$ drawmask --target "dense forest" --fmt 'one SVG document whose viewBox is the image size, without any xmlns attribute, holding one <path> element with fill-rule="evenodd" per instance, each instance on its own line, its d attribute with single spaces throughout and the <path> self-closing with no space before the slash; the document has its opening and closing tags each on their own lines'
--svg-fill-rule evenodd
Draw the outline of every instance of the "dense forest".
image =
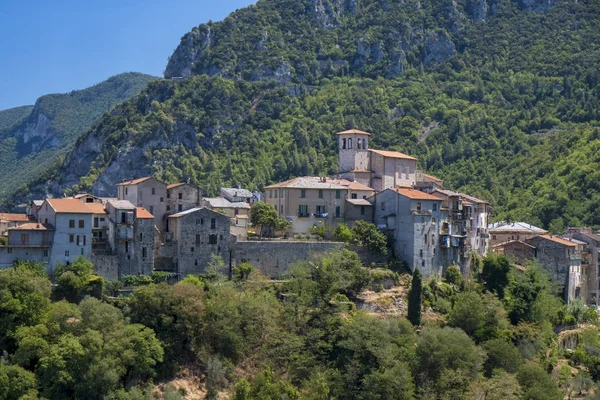
<svg viewBox="0 0 600 400">
<path fill-rule="evenodd" d="M 53 94 L 40 97 L 34 106 L 26 106 L 0 111 L 0 168 L 2 175 L 0 182 L 0 202 L 18 189 L 26 193 L 29 181 L 37 179 L 55 163 L 60 164 L 79 136 L 89 129 L 95 121 L 116 105 L 140 92 L 148 82 L 156 78 L 148 75 L 137 73 L 125 73 L 110 78 L 105 81 L 86 89 L 74 91 L 64 94 Z"/>
<path fill-rule="evenodd" d="M 215 256 L 202 276 L 190 275 L 177 284 L 158 283 L 166 277 L 157 275 L 147 279 L 125 279 L 140 284 L 130 295 L 115 297 L 121 284 L 91 275 L 93 266 L 83 259 L 56 268 L 54 288 L 42 268 L 25 262 L 0 271 L 0 345 L 4 351 L 0 364 L 0 399 L 181 399 L 193 392 L 209 399 L 228 398 L 239 400 L 326 399 L 530 399 L 597 398 L 600 381 L 600 341 L 597 312 L 577 301 L 565 306 L 557 297 L 545 271 L 535 264 L 516 270 L 504 257 L 475 260 L 474 279 L 463 279 L 457 267 L 450 267 L 443 277 L 422 282 L 417 271 L 414 278 L 388 270 L 365 268 L 355 253 L 345 249 L 291 266 L 283 281 L 269 281 L 248 264 L 228 281 L 224 262 Z M 382 296 L 377 301 L 380 312 L 361 310 L 360 295 L 373 288 Z M 383 277 L 398 282 L 411 296 L 387 296 L 378 281 Z M 408 297 L 408 321 L 403 312 L 385 312 L 398 301 L 405 306 Z"/>
</svg>

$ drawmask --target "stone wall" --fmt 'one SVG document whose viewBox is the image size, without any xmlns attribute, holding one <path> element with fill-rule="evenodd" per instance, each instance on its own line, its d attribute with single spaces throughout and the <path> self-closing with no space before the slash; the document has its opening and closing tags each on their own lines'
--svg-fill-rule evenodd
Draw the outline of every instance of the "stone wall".
<svg viewBox="0 0 600 400">
<path fill-rule="evenodd" d="M 255 267 L 259 269 L 267 276 L 271 278 L 280 278 L 290 264 L 300 261 L 308 260 L 311 255 L 320 253 L 324 253 L 344 248 L 344 243 L 336 242 L 273 241 L 238 241 L 232 252 L 232 264 L 235 266 L 245 261 L 249 262 Z"/>
<path fill-rule="evenodd" d="M 119 280 L 119 260 L 118 256 L 114 255 L 92 255 L 90 260 L 94 265 L 94 274 L 101 276 L 106 280 Z"/>
</svg>

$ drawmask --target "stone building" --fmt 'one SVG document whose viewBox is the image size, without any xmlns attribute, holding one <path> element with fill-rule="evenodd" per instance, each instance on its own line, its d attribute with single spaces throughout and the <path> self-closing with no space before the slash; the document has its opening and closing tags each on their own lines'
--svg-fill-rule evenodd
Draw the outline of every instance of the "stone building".
<svg viewBox="0 0 600 400">
<path fill-rule="evenodd" d="M 50 251 L 48 267 L 48 274 L 52 274 L 57 264 L 62 263 L 71 263 L 80 256 L 89 259 L 91 255 L 92 241 L 92 217 L 94 213 L 86 204 L 78 200 L 70 198 L 71 199 L 46 199 L 38 211 L 38 222 L 54 229 L 53 241 Z"/>
<path fill-rule="evenodd" d="M 535 259 L 535 255 L 536 247 L 520 240 L 511 240 L 506 242 L 496 244 L 492 246 L 492 250 L 495 255 L 504 255 L 514 264 L 522 266 L 526 264 L 526 263 Z"/>
<path fill-rule="evenodd" d="M 355 205 L 346 201 L 350 199 L 366 199 L 374 194 L 374 190 L 358 182 L 353 182 L 343 179 L 334 179 L 323 177 L 301 177 L 265 187 L 267 193 L 266 202 L 274 206 L 280 217 L 286 218 L 292 222 L 293 233 L 305 234 L 315 225 L 323 225 L 332 230 L 340 223 L 344 221 L 347 206 L 355 207 Z"/>
<path fill-rule="evenodd" d="M 577 297 L 580 297 L 581 285 L 580 287 L 581 273 L 581 255 L 579 245 L 570 240 L 550 235 L 541 235 L 525 240 L 525 242 L 535 247 L 535 258 L 551 275 L 553 280 L 558 284 L 559 293 L 562 293 L 564 300 L 568 302 Z"/>
<path fill-rule="evenodd" d="M 6 246 L 0 245 L 0 267 L 7 267 L 13 264 L 14 261 L 18 260 L 40 262 L 49 270 L 50 254 L 54 236 L 54 228 L 50 225 L 32 222 L 9 228 L 8 229 L 8 243 Z"/>
<path fill-rule="evenodd" d="M 155 223 L 162 232 L 166 229 L 166 212 L 167 205 L 166 201 L 167 193 L 167 185 L 152 177 L 145 177 L 128 181 L 117 184 L 119 200 L 126 200 L 135 206 L 139 207 L 143 207 L 151 213 L 155 218 Z"/>
<path fill-rule="evenodd" d="M 591 228 L 585 227 L 577 227 L 567 229 L 567 235 L 579 241 L 587 243 L 581 254 L 582 258 L 582 280 L 585 284 L 586 290 L 581 292 L 586 294 L 587 303 L 599 305 L 600 301 L 599 297 L 600 275 L 600 234 L 595 233 Z"/>
<path fill-rule="evenodd" d="M 202 202 L 202 206 L 225 215 L 230 218 L 231 230 L 231 234 L 235 235 L 238 239 L 246 239 L 249 226 L 250 211 L 251 207 L 249 203 L 245 201 L 232 202 L 226 198 L 222 197 L 217 197 L 215 198 L 204 198 Z M 241 197 L 233 197 L 229 197 L 237 200 Z"/>
<path fill-rule="evenodd" d="M 230 231 L 230 218 L 224 215 L 206 208 L 195 208 L 169 216 L 170 236 L 170 245 L 165 247 L 165 251 L 172 251 L 173 270 L 182 278 L 189 274 L 196 274 L 203 273 L 211 259 L 212 254 L 222 257 L 226 265 L 230 265 L 231 256 L 230 251 L 231 236 Z M 174 250 L 169 250 L 170 246 Z"/>
<path fill-rule="evenodd" d="M 0 213 L 0 236 L 8 236 L 8 228 L 14 227 L 31 222 L 29 216 L 25 214 Z"/>
<path fill-rule="evenodd" d="M 513 222 L 501 221 L 488 225 L 488 231 L 490 235 L 490 245 L 493 246 L 502 243 L 515 240 L 525 241 L 538 235 L 545 235 L 549 232 L 545 230 L 524 222 Z"/>
<path fill-rule="evenodd" d="M 239 188 L 220 188 L 220 197 L 222 197 L 233 203 L 240 202 L 244 202 L 250 204 L 253 202 L 254 197 L 253 193 L 245 189 Z"/>
<path fill-rule="evenodd" d="M 201 188 L 187 183 L 175 183 L 167 186 L 167 191 L 166 196 L 167 200 L 166 213 L 169 215 L 190 209 L 200 207 L 202 198 Z"/>
</svg>

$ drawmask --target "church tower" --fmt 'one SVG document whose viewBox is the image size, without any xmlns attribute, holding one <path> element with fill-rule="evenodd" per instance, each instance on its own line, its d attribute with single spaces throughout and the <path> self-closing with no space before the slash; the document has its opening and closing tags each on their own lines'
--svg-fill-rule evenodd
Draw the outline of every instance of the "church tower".
<svg viewBox="0 0 600 400">
<path fill-rule="evenodd" d="M 353 129 L 337 133 L 338 140 L 339 172 L 341 177 L 348 180 L 357 181 L 366 185 L 370 184 L 371 173 L 370 168 L 369 143 L 370 133 Z"/>
</svg>

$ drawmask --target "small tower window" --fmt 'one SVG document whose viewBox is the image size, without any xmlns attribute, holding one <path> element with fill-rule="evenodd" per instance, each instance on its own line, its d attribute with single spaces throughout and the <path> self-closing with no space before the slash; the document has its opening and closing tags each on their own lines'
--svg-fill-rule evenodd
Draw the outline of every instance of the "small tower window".
<svg viewBox="0 0 600 400">
<path fill-rule="evenodd" d="M 349 138 L 347 141 L 347 145 L 348 149 L 352 149 L 352 138 Z"/>
<path fill-rule="evenodd" d="M 346 145 L 347 141 L 346 138 L 343 138 L 342 141 L 342 149 L 346 149 Z"/>
<path fill-rule="evenodd" d="M 362 145 L 362 139 L 358 138 L 357 141 L 357 149 L 361 149 Z"/>
<path fill-rule="evenodd" d="M 366 151 L 368 149 L 368 145 L 367 138 L 366 138 L 364 139 L 363 140 L 363 147 Z"/>
</svg>

